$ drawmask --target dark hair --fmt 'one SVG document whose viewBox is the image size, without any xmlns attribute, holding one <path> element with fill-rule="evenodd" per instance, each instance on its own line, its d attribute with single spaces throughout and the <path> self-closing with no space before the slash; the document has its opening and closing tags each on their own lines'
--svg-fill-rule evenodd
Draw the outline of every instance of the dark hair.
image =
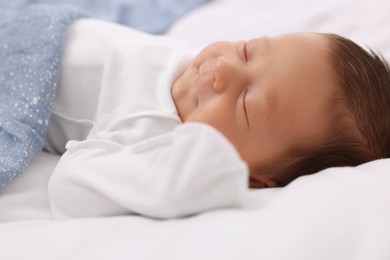
<svg viewBox="0 0 390 260">
<path fill-rule="evenodd" d="M 283 186 L 300 176 L 311 174 L 330 167 L 341 166 L 355 166 L 373 160 L 390 156 L 390 66 L 383 58 L 370 49 L 367 51 L 352 41 L 335 34 L 323 34 L 328 41 L 329 49 L 328 53 L 329 63 L 334 71 L 340 91 L 333 101 L 335 107 L 344 107 L 335 113 L 335 117 L 331 134 L 327 143 L 317 148 L 310 148 L 294 147 L 290 152 L 293 156 L 292 160 L 283 162 L 276 167 L 267 167 L 266 171 L 275 173 L 279 185 Z"/>
</svg>

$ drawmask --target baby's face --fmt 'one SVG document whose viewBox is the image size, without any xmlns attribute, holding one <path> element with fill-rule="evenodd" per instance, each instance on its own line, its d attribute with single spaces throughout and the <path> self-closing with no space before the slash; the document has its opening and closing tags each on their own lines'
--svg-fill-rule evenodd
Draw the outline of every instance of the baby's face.
<svg viewBox="0 0 390 260">
<path fill-rule="evenodd" d="M 250 170 L 262 165 L 267 165 L 289 159 L 289 154 L 292 147 L 309 147 L 319 145 L 323 142 L 327 135 L 330 123 L 330 102 L 336 90 L 336 86 L 333 73 L 326 57 L 327 53 L 327 42 L 325 37 L 319 34 L 311 33 L 295 33 L 272 38 L 263 37 L 240 42 L 221 42 L 210 45 L 200 52 L 173 86 L 172 93 L 179 114 L 183 121 L 197 121 L 206 123 L 213 126 L 221 132 L 235 145 L 241 156 L 248 163 Z M 251 177 L 258 177 L 261 182 L 262 177 L 251 171 Z"/>
</svg>

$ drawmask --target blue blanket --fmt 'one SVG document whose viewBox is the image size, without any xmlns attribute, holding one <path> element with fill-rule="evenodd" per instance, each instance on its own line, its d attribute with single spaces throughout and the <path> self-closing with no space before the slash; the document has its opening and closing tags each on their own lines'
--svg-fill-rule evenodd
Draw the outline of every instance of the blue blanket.
<svg viewBox="0 0 390 260">
<path fill-rule="evenodd" d="M 34 5 L 18 12 L 14 19 L 4 22 L 0 26 L 0 145 L 0 188 L 4 186 L 23 171 L 35 154 L 42 149 L 44 137 L 46 132 L 48 120 L 51 113 L 51 107 L 59 78 L 60 55 L 63 45 L 66 27 L 71 21 L 80 16 L 79 11 L 69 7 L 42 5 Z"/>
<path fill-rule="evenodd" d="M 53 102 L 60 73 L 60 60 L 67 27 L 74 19 L 85 16 L 110 20 L 155 33 L 164 31 L 177 17 L 207 0 L 188 0 L 184 1 L 162 0 L 142 0 L 138 1 L 112 0 L 49 0 L 45 1 L 21 0 L 6 1 L 0 0 L 0 188 L 6 185 L 23 172 L 35 154 L 42 149 Z"/>
</svg>

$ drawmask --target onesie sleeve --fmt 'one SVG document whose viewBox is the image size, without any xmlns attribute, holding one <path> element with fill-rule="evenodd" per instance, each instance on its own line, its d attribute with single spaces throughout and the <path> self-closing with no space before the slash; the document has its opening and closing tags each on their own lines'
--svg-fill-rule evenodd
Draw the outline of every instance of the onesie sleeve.
<svg viewBox="0 0 390 260">
<path fill-rule="evenodd" d="M 106 216 L 130 214 L 138 214 L 154 218 L 165 219 L 186 216 L 214 209 L 239 206 L 248 189 L 248 170 L 247 166 L 231 143 L 220 133 L 210 126 L 204 124 L 191 122 L 179 125 L 171 132 L 156 136 L 132 146 L 126 146 L 112 141 L 91 139 L 79 142 L 73 141 L 66 146 L 68 150 L 61 158 L 49 182 L 49 197 L 54 218 L 60 219 L 65 218 Z"/>
</svg>

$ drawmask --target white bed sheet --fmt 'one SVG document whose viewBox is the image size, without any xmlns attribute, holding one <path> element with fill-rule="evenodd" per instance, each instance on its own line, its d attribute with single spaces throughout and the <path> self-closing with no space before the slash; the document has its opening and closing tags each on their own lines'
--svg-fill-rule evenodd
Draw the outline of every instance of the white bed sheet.
<svg viewBox="0 0 390 260">
<path fill-rule="evenodd" d="M 0 193 L 0 260 L 33 259 L 70 259 L 74 260 L 89 259 L 135 259 L 139 260 L 160 259 L 195 259 L 254 260 L 317 259 L 390 260 L 390 188 L 390 159 L 379 160 L 354 168 L 332 168 L 311 176 L 301 177 L 285 188 L 266 189 L 253 191 L 249 194 L 243 208 L 213 211 L 182 219 L 159 221 L 136 216 L 52 221 L 47 194 L 47 181 L 59 157 L 42 152 L 37 156 L 24 174 Z M 365 1 L 339 0 L 321 1 L 298 0 L 294 1 L 218 0 L 194 11 L 177 22 L 168 34 L 188 40 L 195 48 L 215 40 L 226 39 L 234 40 L 265 34 L 271 35 L 300 30 L 316 30 L 337 32 L 380 50 L 390 57 L 390 26 L 389 3 L 383 0 Z"/>
<path fill-rule="evenodd" d="M 51 215 L 47 190 L 48 181 L 51 173 L 59 159 L 59 156 L 43 152 L 34 157 L 24 174 L 20 178 L 16 178 L 12 183 L 0 191 L 0 223 L 7 222 L 31 219 L 51 219 Z M 0 241 L 0 248 L 1 246 L 1 239 Z"/>
<path fill-rule="evenodd" d="M 0 237 L 1 259 L 130 259 L 224 259 L 228 260 L 239 259 L 352 259 L 356 260 L 389 259 L 390 251 L 388 244 L 390 240 L 390 189 L 388 189 L 390 160 L 383 160 L 370 163 L 354 168 L 341 168 L 329 169 L 315 175 L 300 178 L 285 188 L 257 190 L 249 193 L 243 208 L 213 211 L 182 219 L 162 221 L 133 216 L 56 221 L 50 220 L 50 211 L 47 203 L 46 184 L 52 168 L 58 158 L 41 152 L 28 169 L 24 176 L 9 186 L 1 196 L 3 222 L 0 226 Z M 9 221 L 16 216 L 20 221 Z M 7 198 L 16 204 L 5 202 Z"/>
</svg>

